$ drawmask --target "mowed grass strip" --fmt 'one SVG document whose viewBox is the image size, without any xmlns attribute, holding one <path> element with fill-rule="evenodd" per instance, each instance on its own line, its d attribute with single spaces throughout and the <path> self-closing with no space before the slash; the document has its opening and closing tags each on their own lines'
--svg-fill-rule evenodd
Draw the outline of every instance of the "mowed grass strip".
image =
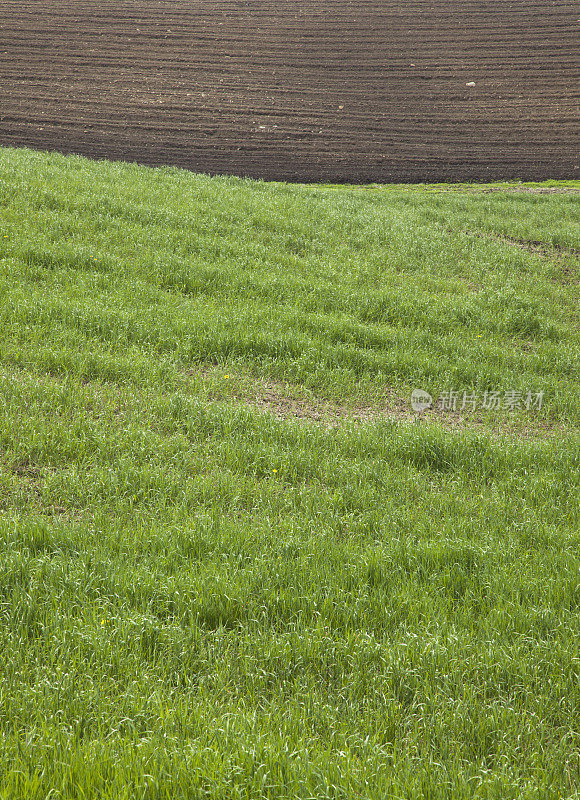
<svg viewBox="0 0 580 800">
<path fill-rule="evenodd" d="M 2 329 L 0 340 L 0 796 L 8 798 L 530 798 L 575 797 L 580 789 L 580 487 L 578 283 L 562 279 L 560 255 L 526 250 L 496 237 L 507 236 L 566 248 L 566 277 L 577 275 L 577 199 L 574 194 L 434 193 L 421 188 L 293 187 L 0 149 L 0 266 Z M 419 387 L 429 391 L 544 391 L 543 409 L 484 415 L 477 429 L 387 419 L 348 420 L 331 429 L 312 421 L 279 420 L 241 400 L 264 380 L 319 402 L 378 405 Z M 561 438 L 523 437 L 512 432 L 529 421 L 563 431 Z"/>
</svg>

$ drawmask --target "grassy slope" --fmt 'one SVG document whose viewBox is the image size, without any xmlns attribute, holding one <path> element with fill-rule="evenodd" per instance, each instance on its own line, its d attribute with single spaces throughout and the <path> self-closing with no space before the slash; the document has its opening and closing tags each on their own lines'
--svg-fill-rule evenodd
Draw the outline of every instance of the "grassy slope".
<svg viewBox="0 0 580 800">
<path fill-rule="evenodd" d="M 436 193 L 420 188 L 293 187 L 203 176 L 0 149 L 0 375 L 0 721 L 0 797 L 81 798 L 284 797 L 528 798 L 571 796 L 580 789 L 579 368 L 578 201 L 570 194 Z M 544 389 L 542 412 L 487 415 L 478 431 L 384 421 L 332 429 L 277 420 L 229 400 L 239 384 L 261 378 L 292 382 L 295 391 L 352 404 L 406 396 L 415 385 L 429 390 Z M 534 253 L 481 233 L 546 242 L 546 250 Z M 536 426 L 528 439 L 508 433 L 525 418 Z"/>
</svg>

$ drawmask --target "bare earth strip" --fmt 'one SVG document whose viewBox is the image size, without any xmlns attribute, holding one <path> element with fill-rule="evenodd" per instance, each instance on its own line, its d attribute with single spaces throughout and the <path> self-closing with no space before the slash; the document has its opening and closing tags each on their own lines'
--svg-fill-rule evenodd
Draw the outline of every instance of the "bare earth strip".
<svg viewBox="0 0 580 800">
<path fill-rule="evenodd" d="M 0 0 L 0 144 L 80 153 L 91 157 L 130 160 L 152 165 L 171 164 L 203 172 L 302 181 L 373 182 L 533 180 L 579 177 L 578 94 L 578 7 L 571 2 L 425 2 L 280 0 L 184 0 L 178 4 L 167 0 L 56 3 L 45 0 Z"/>
<path fill-rule="evenodd" d="M 346 405 L 306 393 L 302 387 L 239 375 L 227 375 L 231 385 L 224 387 L 222 370 L 209 365 L 192 370 L 191 377 L 200 380 L 210 402 L 251 408 L 273 416 L 277 419 L 319 425 L 329 430 L 350 423 L 361 424 L 378 422 L 382 420 L 406 424 L 435 424 L 454 432 L 463 431 L 490 435 L 494 437 L 513 437 L 529 439 L 541 439 L 571 435 L 570 427 L 560 422 L 550 421 L 530 412 L 504 413 L 463 410 L 449 411 L 439 409 L 435 403 L 432 408 L 419 412 L 412 410 L 410 399 L 386 389 L 383 403 L 360 401 Z"/>
</svg>

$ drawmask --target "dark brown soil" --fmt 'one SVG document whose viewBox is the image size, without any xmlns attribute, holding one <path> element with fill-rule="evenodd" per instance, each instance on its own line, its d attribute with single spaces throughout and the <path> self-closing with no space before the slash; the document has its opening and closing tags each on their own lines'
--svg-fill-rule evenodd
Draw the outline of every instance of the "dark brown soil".
<svg viewBox="0 0 580 800">
<path fill-rule="evenodd" d="M 146 0 L 55 2 L 51 0 L 0 0 L 0 143 L 157 165 L 171 164 L 213 174 L 229 173 L 267 179 L 343 182 L 540 180 L 580 177 L 578 109 L 578 5 L 572 2 L 437 1 L 396 3 L 389 0 Z"/>
</svg>

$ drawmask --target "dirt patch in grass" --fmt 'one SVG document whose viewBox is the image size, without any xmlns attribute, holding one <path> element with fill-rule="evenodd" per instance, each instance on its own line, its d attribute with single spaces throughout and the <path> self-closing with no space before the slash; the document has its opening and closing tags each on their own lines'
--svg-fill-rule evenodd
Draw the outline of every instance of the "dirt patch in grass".
<svg viewBox="0 0 580 800">
<path fill-rule="evenodd" d="M 557 282 L 568 285 L 577 285 L 579 281 L 577 265 L 577 261 L 580 254 L 580 250 L 573 248 L 568 248 L 555 244 L 550 245 L 542 241 L 520 239 L 500 234 L 488 233 L 486 234 L 476 234 L 512 245 L 521 249 L 535 254 L 552 261 L 560 267 L 554 278 Z"/>
<path fill-rule="evenodd" d="M 580 281 L 578 273 L 577 263 L 580 256 L 580 250 L 535 240 L 527 240 L 493 232 L 480 232 L 466 229 L 465 233 L 480 238 L 489 239 L 513 246 L 551 261 L 560 267 L 554 276 L 554 280 L 565 285 L 577 285 Z"/>
<path fill-rule="evenodd" d="M 578 275 L 578 271 L 569 265 L 565 264 L 562 268 L 559 275 L 560 283 L 576 285 L 580 282 Z"/>
<path fill-rule="evenodd" d="M 490 233 L 486 236 L 508 243 L 526 250 L 532 252 L 551 257 L 561 255 L 580 256 L 580 250 L 575 249 L 554 244 L 551 245 L 547 243 L 535 240 L 531 240 L 521 239 L 500 234 Z"/>
<path fill-rule="evenodd" d="M 501 412 L 495 416 L 490 412 L 443 411 L 436 406 L 417 413 L 412 409 L 410 400 L 390 388 L 385 388 L 383 403 L 359 401 L 344 404 L 311 395 L 306 396 L 302 388 L 286 383 L 279 383 L 229 374 L 227 380 L 231 382 L 231 386 L 223 385 L 224 374 L 217 368 L 201 367 L 191 372 L 214 384 L 208 390 L 208 401 L 222 404 L 243 405 L 271 415 L 280 420 L 291 420 L 301 423 L 313 423 L 332 430 L 348 423 L 365 424 L 386 420 L 407 424 L 437 424 L 452 431 L 468 431 L 485 433 L 498 438 L 516 436 L 527 439 L 559 437 L 570 434 L 570 429 L 563 422 L 553 422 L 539 417 L 532 413 L 523 418 L 521 414 Z"/>
<path fill-rule="evenodd" d="M 464 232 L 469 235 L 484 239 L 490 239 L 514 246 L 519 248 L 551 259 L 565 257 L 578 258 L 580 255 L 580 250 L 569 247 L 565 247 L 555 244 L 549 244 L 543 241 L 522 239 L 490 231 L 480 232 L 482 231 L 466 230 Z M 573 271 L 571 267 L 568 268 Z"/>
<path fill-rule="evenodd" d="M 433 185 L 425 187 L 420 187 L 424 190 L 438 192 L 455 192 L 460 193 L 483 194 L 503 192 L 510 193 L 519 193 L 545 195 L 560 194 L 580 194 L 580 188 L 569 186 L 556 186 L 552 187 L 540 186 L 490 186 L 473 184 L 471 185 L 450 184 L 448 185 Z"/>
<path fill-rule="evenodd" d="M 411 416 L 406 410 L 402 402 L 395 408 L 384 408 L 360 403 L 347 406 L 321 399 L 305 399 L 289 396 L 283 394 L 284 388 L 272 383 L 262 383 L 253 399 L 250 395 L 239 399 L 261 410 L 272 414 L 280 419 L 295 419 L 308 420 L 334 427 L 346 421 L 369 422 L 381 418 L 407 419 Z"/>
<path fill-rule="evenodd" d="M 17 478 L 16 485 L 11 488 L 3 501 L 4 508 L 22 508 L 23 502 L 27 512 L 51 516 L 63 516 L 68 510 L 61 506 L 45 505 L 42 498 L 43 488 L 43 482 L 40 468 L 28 462 L 17 462 L 9 466 L 9 470 Z"/>
<path fill-rule="evenodd" d="M 213 384 L 208 391 L 208 401 L 242 404 L 270 414 L 279 419 L 292 419 L 305 422 L 310 421 L 330 427 L 334 427 L 348 420 L 369 421 L 382 417 L 404 418 L 408 416 L 404 401 L 399 401 L 394 408 L 388 410 L 375 404 L 355 403 L 346 405 L 307 394 L 303 388 L 286 383 L 279 383 L 237 375 L 224 375 L 216 368 L 200 367 L 190 372 Z M 230 385 L 223 386 L 222 378 L 226 380 Z"/>
<path fill-rule="evenodd" d="M 16 461 L 12 463 L 10 468 L 12 472 L 20 477 L 25 477 L 31 479 L 35 479 L 40 473 L 40 467 L 30 460 L 26 459 L 21 461 Z"/>
<path fill-rule="evenodd" d="M 508 187 L 488 187 L 480 191 L 485 193 L 502 192 L 540 194 L 580 194 L 580 189 L 573 187 L 560 186 L 552 187 L 543 187 L 512 186 Z"/>
</svg>

